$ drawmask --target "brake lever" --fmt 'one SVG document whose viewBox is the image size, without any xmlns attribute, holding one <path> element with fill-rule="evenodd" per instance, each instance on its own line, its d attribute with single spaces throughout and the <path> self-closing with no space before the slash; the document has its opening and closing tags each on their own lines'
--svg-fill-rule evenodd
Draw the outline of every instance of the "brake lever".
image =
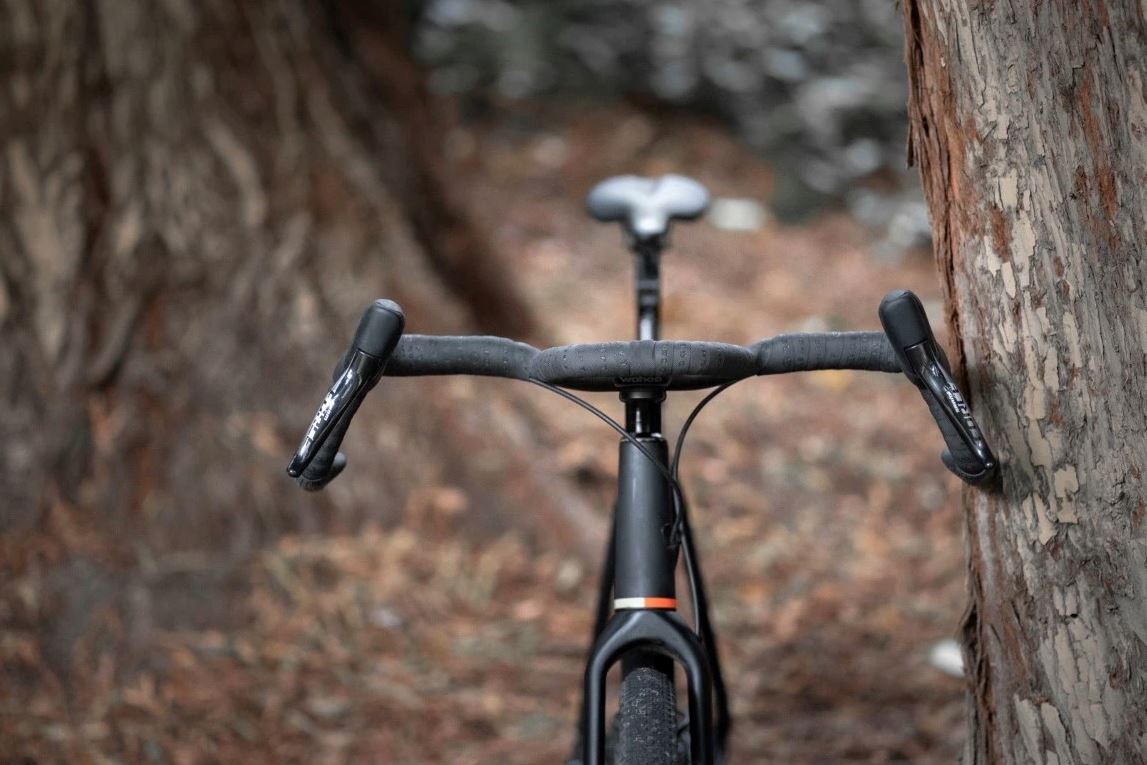
<svg viewBox="0 0 1147 765">
<path fill-rule="evenodd" d="M 949 450 L 943 455 L 946 466 L 964 480 L 974 485 L 984 484 L 994 477 L 998 469 L 998 462 L 986 440 L 965 399 L 952 377 L 947 359 L 935 338 L 921 302 L 911 291 L 895 289 L 882 300 L 878 312 L 881 322 L 906 377 L 934 402 L 964 446 L 974 465 L 962 465 Z"/>
<path fill-rule="evenodd" d="M 336 378 L 317 410 L 301 442 L 287 469 L 288 474 L 297 478 L 310 464 L 333 430 L 335 425 L 349 410 L 352 404 L 361 399 L 369 389 L 370 377 L 375 366 L 381 368 L 381 359 L 356 349 L 343 370 Z"/>
<path fill-rule="evenodd" d="M 405 320 L 402 310 L 396 303 L 388 300 L 376 300 L 364 312 L 351 344 L 336 366 L 331 386 L 315 414 L 287 469 L 288 474 L 296 479 L 300 477 L 336 430 L 340 440 L 356 410 L 365 396 L 379 381 L 387 363 L 403 332 Z M 324 485 L 342 471 L 346 463 L 345 455 L 336 454 L 328 473 L 318 479 Z"/>
</svg>

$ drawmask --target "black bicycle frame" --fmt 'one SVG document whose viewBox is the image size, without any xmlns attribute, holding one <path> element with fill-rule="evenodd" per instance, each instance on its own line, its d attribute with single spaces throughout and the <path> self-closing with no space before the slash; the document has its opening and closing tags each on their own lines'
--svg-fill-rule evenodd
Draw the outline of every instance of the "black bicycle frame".
<svg viewBox="0 0 1147 765">
<path fill-rule="evenodd" d="M 687 681 L 692 762 L 700 765 L 723 761 L 730 724 L 727 701 L 698 560 L 687 518 L 681 519 L 679 540 L 674 538 L 676 512 L 672 486 L 661 469 L 650 460 L 647 451 L 668 467 L 668 444 L 660 432 L 664 389 L 637 385 L 619 394 L 625 405 L 626 430 L 641 446 L 626 438 L 620 441 L 618 491 L 609 543 L 602 569 L 592 645 L 587 660 L 581 721 L 580 759 L 587 765 L 603 765 L 605 748 L 607 671 L 620 659 L 625 667 L 636 660 L 659 662 L 662 670 L 672 674 L 674 661 L 682 665 Z M 660 241 L 634 244 L 639 340 L 658 340 L 660 291 L 659 269 Z M 676 614 L 676 567 L 681 547 L 693 568 L 693 587 L 698 620 L 695 632 Z"/>
</svg>

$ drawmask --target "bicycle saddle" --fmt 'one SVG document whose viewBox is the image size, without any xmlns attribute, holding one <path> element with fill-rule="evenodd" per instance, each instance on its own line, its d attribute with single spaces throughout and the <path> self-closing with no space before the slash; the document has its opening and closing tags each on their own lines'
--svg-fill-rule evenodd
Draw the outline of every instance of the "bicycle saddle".
<svg viewBox="0 0 1147 765">
<path fill-rule="evenodd" d="M 707 210 L 710 198 L 708 191 L 699 182 L 683 176 L 670 174 L 655 179 L 629 175 L 610 178 L 596 185 L 588 194 L 586 204 L 589 214 L 597 220 L 605 222 L 620 221 L 628 233 L 637 240 L 648 240 L 661 238 L 666 234 L 672 219 L 694 220 Z"/>
</svg>

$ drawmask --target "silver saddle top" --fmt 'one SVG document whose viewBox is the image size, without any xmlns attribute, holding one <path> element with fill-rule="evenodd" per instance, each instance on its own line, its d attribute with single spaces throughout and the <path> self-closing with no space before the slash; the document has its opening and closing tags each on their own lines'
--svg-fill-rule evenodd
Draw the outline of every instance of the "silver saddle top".
<svg viewBox="0 0 1147 765">
<path fill-rule="evenodd" d="M 600 221 L 620 221 L 631 236 L 638 240 L 658 239 L 666 234 L 673 219 L 692 220 L 703 214 L 709 205 L 710 195 L 700 183 L 684 176 L 669 174 L 655 179 L 629 175 L 610 178 L 596 185 L 587 195 L 586 206 L 591 216 Z"/>
</svg>

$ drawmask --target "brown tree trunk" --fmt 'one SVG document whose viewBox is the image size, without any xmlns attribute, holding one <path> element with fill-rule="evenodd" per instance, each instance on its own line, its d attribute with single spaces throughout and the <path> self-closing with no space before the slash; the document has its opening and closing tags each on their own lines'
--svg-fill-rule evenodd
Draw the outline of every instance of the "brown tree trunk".
<svg viewBox="0 0 1147 765">
<path fill-rule="evenodd" d="M 932 217 L 938 263 L 946 292 L 948 315 L 976 410 L 1005 461 L 1002 485 L 996 493 L 970 492 L 966 496 L 969 598 L 965 629 L 971 731 L 966 762 L 1130 763 L 1147 761 L 1147 545 L 1143 523 L 1147 508 L 1147 278 L 1144 185 L 1147 180 L 1146 20 L 1140 3 L 1109 1 L 906 0 L 904 7 L 910 80 L 911 157 L 919 164 Z"/>
<path fill-rule="evenodd" d="M 530 331 L 529 312 L 458 202 L 409 199 L 395 176 L 439 178 L 445 169 L 418 167 L 440 136 L 424 102 L 418 152 L 370 73 L 355 65 L 323 4 L 299 0 L 236 3 L 0 0 L 0 386 L 0 629 L 35 632 L 46 662 L 67 676 L 77 640 L 105 607 L 119 614 L 125 626 L 110 641 L 130 650 L 151 626 L 214 620 L 228 606 L 228 563 L 243 560 L 259 542 L 286 530 L 352 529 L 366 518 L 400 519 L 405 493 L 446 464 L 455 465 L 448 478 L 488 508 L 506 499 L 483 485 L 510 486 L 549 541 L 597 551 L 600 531 L 571 492 L 556 488 L 516 454 L 529 452 L 497 427 L 515 412 L 459 412 L 440 401 L 424 401 L 416 386 L 379 386 L 347 439 L 353 465 L 325 497 L 304 496 L 284 475 L 284 464 L 365 304 L 382 295 L 402 302 L 417 330 L 464 331 L 478 325 L 496 331 Z M 501 456 L 479 470 L 466 457 L 480 440 Z M 442 241 L 421 233 L 443 209 Z M 465 285 L 454 272 L 462 258 L 489 258 L 465 272 Z M 492 528 L 509 525 L 494 509 L 479 521 Z M 436 190 L 434 180 L 420 184 L 424 196 Z"/>
<path fill-rule="evenodd" d="M 444 149 L 442 122 L 407 43 L 410 35 L 405 3 L 372 2 L 368 0 L 344 0 L 328 3 L 331 12 L 329 17 L 354 64 L 395 119 L 398 129 L 393 136 L 407 161 L 390 163 L 383 171 L 401 201 L 414 236 L 442 282 L 469 307 L 476 326 L 486 331 L 523 339 L 545 340 L 532 312 L 483 232 L 468 212 L 448 162 L 443 159 Z"/>
</svg>

